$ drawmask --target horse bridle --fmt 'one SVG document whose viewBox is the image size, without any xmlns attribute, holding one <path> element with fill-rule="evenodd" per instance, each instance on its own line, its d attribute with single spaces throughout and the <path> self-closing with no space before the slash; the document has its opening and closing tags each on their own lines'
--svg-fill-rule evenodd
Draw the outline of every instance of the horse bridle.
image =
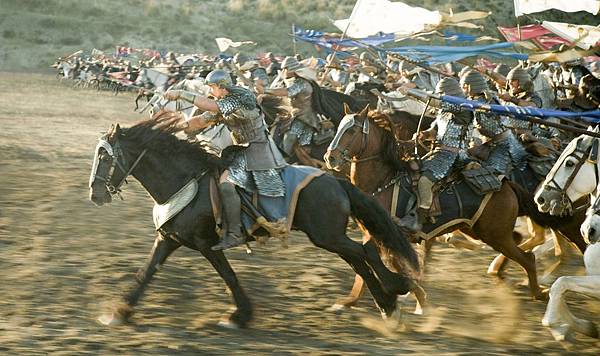
<svg viewBox="0 0 600 356">
<path fill-rule="evenodd" d="M 599 142 L 596 138 L 592 144 L 585 149 L 580 148 L 579 141 L 573 152 L 566 156 L 563 160 L 564 163 L 568 158 L 573 157 L 577 158 L 577 163 L 570 175 L 567 179 L 563 187 L 561 188 L 555 178 L 555 171 L 549 179 L 546 180 L 546 188 L 551 191 L 555 191 L 559 193 L 560 197 L 560 203 L 564 205 L 570 205 L 574 202 L 568 197 L 567 190 L 577 175 L 584 163 L 589 162 L 593 164 L 597 164 L 599 147 Z M 595 175 L 596 183 L 600 183 L 598 169 L 595 169 Z M 581 153 L 581 156 L 577 155 Z"/>
<path fill-rule="evenodd" d="M 93 179 L 90 180 L 90 188 L 94 180 L 97 179 L 104 182 L 104 184 L 111 195 L 119 194 L 121 191 L 121 186 L 126 183 L 126 179 L 132 172 L 139 163 L 141 159 L 146 153 L 148 149 L 144 149 L 138 156 L 132 165 L 128 168 L 126 168 L 127 162 L 124 155 L 118 140 L 117 139 L 113 145 L 108 141 L 106 136 L 102 136 L 99 140 L 96 152 L 96 159 L 94 169 Z M 99 149 L 102 148 L 112 157 L 111 166 L 106 177 L 103 177 L 97 174 L 97 167 L 99 163 Z M 111 184 L 111 180 L 117 168 L 121 170 L 124 174 L 123 178 L 115 185 Z"/>
<path fill-rule="evenodd" d="M 352 115 L 352 124 L 345 127 L 340 127 L 340 130 L 336 134 L 329 148 L 331 151 L 338 148 L 339 141 L 343 135 L 349 128 L 356 127 L 361 128 L 361 144 L 359 152 L 352 157 L 349 156 L 348 147 L 351 147 L 355 141 L 357 136 L 356 134 L 353 135 L 351 140 L 341 152 L 341 157 L 343 161 L 350 163 L 360 163 L 372 160 L 377 158 L 381 155 L 379 154 L 363 158 L 354 158 L 359 157 L 365 152 L 368 147 L 368 141 L 370 129 L 369 119 L 365 118 L 362 124 L 356 122 L 355 118 L 356 114 Z"/>
</svg>

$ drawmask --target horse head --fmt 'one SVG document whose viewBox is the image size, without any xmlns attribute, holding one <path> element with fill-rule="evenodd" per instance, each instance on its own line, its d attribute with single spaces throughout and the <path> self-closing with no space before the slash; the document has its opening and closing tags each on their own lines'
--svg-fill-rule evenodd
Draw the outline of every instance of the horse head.
<svg viewBox="0 0 600 356">
<path fill-rule="evenodd" d="M 586 135 L 581 135 L 570 142 L 558 159 L 542 184 L 536 193 L 534 199 L 540 211 L 560 216 L 570 214 L 572 210 L 572 203 L 596 190 L 599 181 L 598 170 L 598 151 L 599 139 Z M 598 132 L 598 128 L 592 129 L 589 131 Z"/>
<path fill-rule="evenodd" d="M 368 117 L 368 105 L 360 113 L 351 113 L 348 105 L 344 103 L 344 107 L 345 115 L 338 126 L 336 134 L 330 144 L 324 157 L 326 163 L 329 169 L 338 171 L 342 171 L 345 164 L 361 161 L 365 155 L 370 155 L 374 152 L 377 153 L 378 147 L 377 142 L 369 137 L 377 133 L 370 128 L 372 126 Z"/>
<path fill-rule="evenodd" d="M 99 138 L 95 151 L 89 183 L 90 193 L 90 200 L 97 205 L 101 205 L 112 202 L 112 195 L 118 193 L 120 186 L 127 176 L 124 175 L 127 170 L 124 166 L 124 154 L 120 146 L 119 137 L 123 134 L 119 124 L 113 124 L 110 128 L 103 136 Z"/>
<path fill-rule="evenodd" d="M 586 214 L 586 218 L 582 224 L 580 230 L 583 237 L 586 243 L 589 244 L 600 242 L 600 195 L 594 199 L 592 204 L 588 210 Z"/>
</svg>

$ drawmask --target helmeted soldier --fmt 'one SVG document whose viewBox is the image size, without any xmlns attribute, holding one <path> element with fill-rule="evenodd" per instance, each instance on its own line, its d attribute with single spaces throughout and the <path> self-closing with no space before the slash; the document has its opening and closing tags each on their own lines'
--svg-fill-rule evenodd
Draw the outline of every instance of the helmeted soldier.
<svg viewBox="0 0 600 356">
<path fill-rule="evenodd" d="M 281 145 L 283 152 L 290 157 L 294 156 L 296 147 L 303 148 L 305 153 L 309 151 L 308 147 L 313 141 L 313 137 L 324 129 L 321 124 L 321 120 L 313 107 L 313 85 L 316 85 L 313 80 L 303 73 L 307 68 L 297 61 L 295 57 L 287 56 L 282 63 L 282 68 L 286 86 L 285 88 L 271 88 L 265 89 L 261 87 L 257 86 L 257 92 L 278 96 L 286 96 L 290 98 L 292 109 L 292 122 L 288 130 L 284 133 Z"/>
<path fill-rule="evenodd" d="M 346 86 L 349 82 L 350 78 L 350 74 L 349 73 L 342 62 L 337 58 L 335 53 L 331 53 L 326 57 L 326 61 L 328 65 L 328 67 L 324 69 L 326 74 L 323 81 L 324 87 L 328 82 L 335 90 L 339 91 L 344 92 Z"/>
<path fill-rule="evenodd" d="M 186 133 L 193 133 L 215 123 L 224 123 L 231 132 L 234 144 L 245 148 L 236 152 L 229 167 L 221 176 L 219 187 L 226 225 L 225 233 L 220 243 L 211 248 L 214 250 L 224 249 L 242 244 L 245 240 L 241 228 L 240 213 L 241 209 L 240 198 L 236 192 L 235 185 L 251 192 L 256 192 L 261 195 L 272 197 L 279 197 L 284 195 L 284 184 L 280 175 L 280 169 L 284 167 L 286 163 L 268 132 L 264 119 L 264 115 L 259 107 L 255 96 L 250 90 L 233 85 L 230 74 L 223 70 L 214 70 L 207 75 L 205 82 L 210 88 L 214 100 L 184 91 L 176 90 L 165 93 L 165 98 L 172 100 L 181 99 L 192 103 L 202 110 L 208 112 L 194 117 L 187 122 Z M 220 115 L 207 115 L 215 112 Z"/>
<path fill-rule="evenodd" d="M 534 92 L 533 87 L 533 83 L 529 74 L 526 70 L 520 67 L 515 67 L 506 76 L 508 92 L 500 95 L 501 102 L 505 105 L 515 105 L 523 107 L 529 107 L 542 108 L 543 103 L 541 97 Z M 508 116 L 505 120 L 505 126 L 514 130 L 517 135 L 532 133 L 535 137 L 548 139 L 560 136 L 560 132 L 554 128 L 543 128 L 539 125 L 522 120 L 518 120 Z"/>
<path fill-rule="evenodd" d="M 493 147 L 487 159 L 483 164 L 484 167 L 492 169 L 498 174 L 508 176 L 513 168 L 523 169 L 527 163 L 526 159 L 528 154 L 513 132 L 503 124 L 504 118 L 488 112 L 474 112 L 474 123 L 478 133 L 490 140 Z M 490 104 L 499 104 L 498 98 L 489 91 L 487 83 L 484 78 L 479 72 L 471 70 L 466 72 L 460 80 L 461 86 L 467 95 L 468 99 L 483 102 Z"/>
<path fill-rule="evenodd" d="M 358 75 L 357 79 L 357 83 L 368 83 L 383 84 L 385 81 L 385 72 L 381 71 L 379 67 L 375 65 L 375 59 L 369 52 L 365 51 L 366 52 L 361 53 L 359 57 L 360 62 L 357 67 Z"/>
<path fill-rule="evenodd" d="M 262 86 L 267 86 L 269 83 L 269 78 L 265 69 L 261 67 L 257 60 L 252 60 L 246 56 L 240 53 L 236 53 L 233 58 L 233 63 L 236 67 L 239 72 L 237 74 L 242 76 L 246 79 L 238 78 L 238 82 L 242 82 L 243 86 L 248 86 L 252 85 L 256 82 L 259 81 Z"/>
<path fill-rule="evenodd" d="M 441 77 L 436 73 L 430 72 L 417 66 L 409 61 L 403 60 L 400 63 L 399 70 L 405 81 L 413 82 L 417 89 L 419 89 L 431 92 L 435 90 L 437 84 Z"/>
<path fill-rule="evenodd" d="M 266 69 L 267 75 L 272 79 L 274 79 L 278 74 L 279 70 L 281 70 L 281 66 L 272 52 L 268 52 L 265 56 L 269 59 L 269 64 Z"/>
<path fill-rule="evenodd" d="M 507 76 L 511 69 L 508 65 L 501 63 L 494 68 L 493 72 L 505 78 Z M 494 83 L 496 87 L 498 93 L 503 93 L 506 89 L 506 87 L 503 87 L 499 81 L 494 81 Z"/>
<path fill-rule="evenodd" d="M 462 111 L 454 106 L 443 103 L 436 104 L 440 109 L 435 120 L 429 129 L 415 134 L 414 140 L 435 140 L 436 144 L 434 150 L 427 154 L 422 159 L 421 175 L 417 183 L 418 207 L 417 211 L 408 214 L 401 220 L 401 224 L 416 231 L 421 229 L 433 202 L 433 190 L 434 185 L 450 175 L 454 170 L 463 167 L 469 160 L 467 152 L 469 146 L 470 132 L 470 125 L 473 119 L 473 113 L 466 111 Z M 451 77 L 445 77 L 438 82 L 435 92 L 441 95 L 448 95 L 458 97 L 465 97 L 458 81 Z"/>
</svg>

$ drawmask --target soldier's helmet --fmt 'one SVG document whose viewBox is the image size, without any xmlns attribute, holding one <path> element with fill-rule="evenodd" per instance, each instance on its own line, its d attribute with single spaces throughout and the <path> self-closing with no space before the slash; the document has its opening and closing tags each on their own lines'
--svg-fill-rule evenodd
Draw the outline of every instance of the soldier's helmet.
<svg viewBox="0 0 600 356">
<path fill-rule="evenodd" d="M 482 74 L 474 70 L 470 70 L 463 74 L 460 80 L 461 87 L 465 88 L 465 85 L 469 85 L 469 94 L 482 94 L 489 90 L 488 84 Z"/>
<path fill-rule="evenodd" d="M 440 80 L 436 86 L 435 91 L 437 94 L 453 96 L 458 97 L 465 97 L 465 94 L 461 88 L 460 83 L 455 78 L 451 77 L 445 77 Z"/>
<path fill-rule="evenodd" d="M 281 65 L 282 70 L 285 69 L 289 72 L 294 72 L 304 67 L 296 58 L 291 56 L 287 56 L 283 61 Z"/>
<path fill-rule="evenodd" d="M 206 76 L 205 80 L 205 84 L 209 85 L 212 84 L 216 85 L 219 87 L 227 89 L 233 86 L 233 83 L 230 74 L 226 71 L 221 69 L 217 69 L 212 71 Z"/>
<path fill-rule="evenodd" d="M 519 88 L 523 90 L 529 90 L 532 85 L 532 81 L 528 71 L 520 67 L 515 67 L 506 75 L 507 82 L 514 80 L 519 80 Z"/>
</svg>

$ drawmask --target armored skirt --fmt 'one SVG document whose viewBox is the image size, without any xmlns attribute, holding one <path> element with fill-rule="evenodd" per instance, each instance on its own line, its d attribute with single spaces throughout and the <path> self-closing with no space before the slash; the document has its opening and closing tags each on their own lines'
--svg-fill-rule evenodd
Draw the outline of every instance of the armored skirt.
<svg viewBox="0 0 600 356">
<path fill-rule="evenodd" d="M 281 170 L 286 164 L 278 151 L 273 155 L 272 150 L 277 150 L 274 143 L 269 137 L 269 142 L 260 142 L 252 143 L 247 147 L 234 153 L 230 164 L 228 168 L 229 172 L 227 180 L 232 183 L 252 193 L 256 192 L 260 195 L 272 197 L 279 197 L 284 196 L 285 190 L 285 186 L 280 174 Z M 270 157 L 274 157 L 273 162 L 260 162 L 264 160 L 270 161 Z M 255 157 L 260 157 L 258 163 Z M 265 151 L 261 156 L 260 151 Z"/>
</svg>

